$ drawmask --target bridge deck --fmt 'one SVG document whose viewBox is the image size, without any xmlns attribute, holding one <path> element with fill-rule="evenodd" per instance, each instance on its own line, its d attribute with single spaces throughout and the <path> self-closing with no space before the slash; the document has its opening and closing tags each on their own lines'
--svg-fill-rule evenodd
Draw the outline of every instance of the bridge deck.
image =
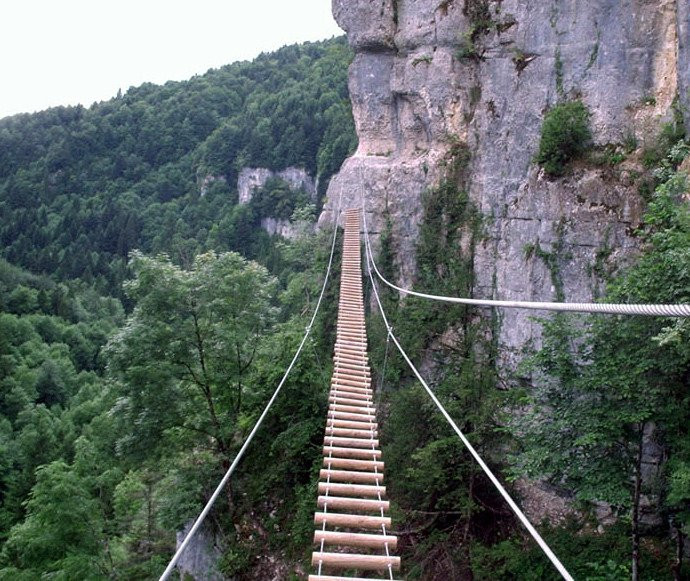
<svg viewBox="0 0 690 581">
<path fill-rule="evenodd" d="M 393 570 L 400 569 L 400 558 L 391 554 L 397 545 L 397 537 L 387 533 L 391 523 L 383 483 L 384 465 L 378 445 L 378 428 L 369 372 L 362 286 L 360 240 L 360 214 L 358 210 L 347 210 L 346 216 L 336 346 L 323 451 L 323 468 L 320 472 L 318 507 L 314 521 L 320 528 L 315 531 L 314 542 L 320 548 L 312 554 L 312 564 L 319 573 L 309 576 L 309 581 L 356 581 L 362 577 L 334 576 L 330 573 L 382 571 L 386 576 L 378 579 L 393 579 Z"/>
</svg>

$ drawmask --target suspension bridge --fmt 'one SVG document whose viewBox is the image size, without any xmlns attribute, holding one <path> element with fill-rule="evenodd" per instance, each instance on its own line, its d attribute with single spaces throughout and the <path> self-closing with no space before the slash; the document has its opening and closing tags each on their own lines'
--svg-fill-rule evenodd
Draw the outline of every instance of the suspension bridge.
<svg viewBox="0 0 690 581">
<path fill-rule="evenodd" d="M 569 581 L 573 578 L 459 428 L 412 362 L 394 334 L 381 303 L 375 278 L 401 293 L 439 301 L 491 307 L 535 309 L 552 311 L 686 317 L 690 316 L 690 305 L 647 305 L 533 302 L 447 297 L 422 293 L 399 287 L 384 278 L 376 266 L 370 244 L 365 208 L 345 210 L 345 228 L 333 373 L 331 381 L 323 447 L 323 463 L 318 484 L 318 496 L 315 500 L 313 566 L 315 573 L 308 576 L 310 581 L 366 581 L 372 579 L 394 579 L 395 572 L 401 569 L 401 560 L 395 553 L 398 538 L 390 533 L 392 526 L 384 481 L 384 463 L 378 440 L 378 428 L 368 359 L 362 281 L 360 233 L 363 219 L 365 259 L 375 301 L 386 327 L 388 336 L 438 409 L 516 516 L 562 577 Z M 301 352 L 310 333 L 323 299 L 332 268 L 338 228 L 336 219 L 328 265 L 319 297 L 311 319 L 296 353 L 266 407 L 229 468 L 180 545 L 161 577 L 161 581 L 168 578 L 228 481 L 279 394 Z M 353 570 L 355 575 L 364 571 L 379 575 L 365 578 L 352 576 Z"/>
</svg>

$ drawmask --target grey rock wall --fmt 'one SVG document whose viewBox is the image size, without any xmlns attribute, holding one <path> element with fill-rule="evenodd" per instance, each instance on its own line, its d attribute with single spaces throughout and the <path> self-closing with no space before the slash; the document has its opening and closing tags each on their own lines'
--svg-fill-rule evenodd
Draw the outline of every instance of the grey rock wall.
<svg viewBox="0 0 690 581">
<path fill-rule="evenodd" d="M 634 178 L 639 166 L 634 159 L 614 169 L 578 166 L 569 177 L 549 181 L 532 161 L 538 146 L 544 112 L 561 100 L 580 98 L 588 106 L 596 143 L 601 145 L 635 138 L 641 146 L 653 138 L 662 120 L 670 118 L 671 104 L 678 93 L 686 105 L 690 99 L 689 0 L 508 0 L 487 2 L 495 26 L 474 45 L 481 58 L 458 59 L 457 48 L 472 25 L 466 9 L 481 0 L 333 0 L 333 12 L 356 52 L 350 71 L 349 84 L 360 148 L 331 181 L 320 223 L 332 222 L 340 198 L 344 207 L 366 207 L 368 222 L 376 238 L 387 210 L 392 218 L 400 281 L 408 285 L 416 272 L 414 254 L 424 190 L 437 184 L 444 174 L 443 164 L 454 141 L 466 142 L 473 154 L 468 173 L 469 195 L 487 218 L 485 238 L 476 248 L 474 297 L 553 301 L 560 286 L 569 301 L 591 300 L 602 288 L 602 274 L 633 259 L 638 247 L 633 231 L 644 211 Z M 533 314 L 504 310 L 499 331 L 500 370 L 509 379 L 526 343 L 539 344 L 539 326 L 529 321 Z M 535 248 L 559 254 L 560 275 L 549 269 Z"/>
<path fill-rule="evenodd" d="M 227 578 L 221 574 L 217 567 L 222 555 L 222 550 L 218 545 L 212 532 L 206 527 L 201 527 L 195 535 L 178 561 L 177 569 L 180 574 L 180 578 L 187 580 L 192 579 L 196 581 L 223 581 Z M 191 520 L 182 531 L 178 531 L 176 536 L 178 548 L 193 524 Z"/>
<path fill-rule="evenodd" d="M 238 179 L 237 186 L 240 204 L 248 203 L 252 198 L 254 189 L 263 187 L 270 178 L 279 178 L 286 182 L 292 190 L 303 190 L 314 200 L 316 197 L 316 182 L 303 168 L 291 167 L 276 172 L 266 168 L 251 168 L 247 167 L 242 169 L 239 174 Z"/>
</svg>

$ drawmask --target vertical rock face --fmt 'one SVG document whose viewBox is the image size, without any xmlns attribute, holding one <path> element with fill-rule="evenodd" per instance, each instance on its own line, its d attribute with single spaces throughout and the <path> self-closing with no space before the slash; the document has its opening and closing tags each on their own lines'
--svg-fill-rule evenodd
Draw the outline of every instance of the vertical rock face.
<svg viewBox="0 0 690 581">
<path fill-rule="evenodd" d="M 278 178 L 286 182 L 289 186 L 291 190 L 302 190 L 308 194 L 314 200 L 316 196 L 316 184 L 314 180 L 304 169 L 295 167 L 289 167 L 283 170 L 275 172 L 266 168 L 251 168 L 247 167 L 242 169 L 239 174 L 237 186 L 240 204 L 248 203 L 252 198 L 254 189 L 261 188 L 265 185 L 268 180 L 272 178 Z"/>
<path fill-rule="evenodd" d="M 210 581 L 222 581 L 227 578 L 218 570 L 218 564 L 222 556 L 222 550 L 218 545 L 212 532 L 207 527 L 202 527 L 193 538 L 187 548 L 178 561 L 177 569 L 182 579 L 186 579 Z M 176 536 L 178 548 L 193 524 L 191 520 L 182 531 L 178 531 Z"/>
<path fill-rule="evenodd" d="M 415 273 L 415 249 L 423 191 L 437 184 L 444 174 L 444 164 L 454 143 L 466 143 L 472 155 L 468 175 L 470 197 L 487 218 L 484 238 L 476 248 L 474 297 L 522 300 L 554 300 L 558 290 L 569 301 L 590 301 L 602 287 L 601 272 L 627 262 L 636 252 L 637 243 L 632 233 L 644 211 L 634 178 L 640 166 L 632 159 L 614 167 L 576 166 L 568 177 L 550 181 L 532 161 L 537 150 L 544 113 L 561 100 L 581 99 L 590 110 L 595 144 L 635 142 L 642 146 L 656 134 L 661 120 L 669 118 L 675 97 L 690 107 L 690 0 L 546 0 L 542 3 L 514 0 L 333 0 L 333 11 L 356 53 L 350 72 L 349 84 L 360 148 L 331 181 L 321 223 L 331 222 L 340 199 L 343 207 L 365 205 L 371 232 L 380 233 L 386 212 L 390 215 L 398 257 L 399 281 L 409 285 Z M 539 326 L 530 322 L 530 314 L 505 310 L 498 331 L 501 370 L 509 375 L 528 341 L 539 341 Z M 543 253 L 555 254 L 559 270 L 548 268 Z"/>
</svg>

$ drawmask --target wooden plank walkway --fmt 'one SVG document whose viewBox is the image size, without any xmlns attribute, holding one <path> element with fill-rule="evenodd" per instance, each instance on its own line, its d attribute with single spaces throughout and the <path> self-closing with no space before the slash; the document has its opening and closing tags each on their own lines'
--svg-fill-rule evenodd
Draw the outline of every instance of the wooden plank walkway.
<svg viewBox="0 0 690 581">
<path fill-rule="evenodd" d="M 317 528 L 313 541 L 319 548 L 313 552 L 312 563 L 318 574 L 308 576 L 310 581 L 367 581 L 361 577 L 342 576 L 350 572 L 377 571 L 386 577 L 369 577 L 365 579 L 393 579 L 393 570 L 400 570 L 400 558 L 391 554 L 397 546 L 397 537 L 388 534 L 392 521 L 387 515 L 390 504 L 385 500 L 384 465 L 379 448 L 378 433 L 368 359 L 362 288 L 360 240 L 360 214 L 358 210 L 347 210 L 346 214 L 337 333 L 334 357 L 334 369 L 331 386 L 323 450 L 323 468 L 320 472 L 319 493 L 314 521 Z"/>
</svg>

